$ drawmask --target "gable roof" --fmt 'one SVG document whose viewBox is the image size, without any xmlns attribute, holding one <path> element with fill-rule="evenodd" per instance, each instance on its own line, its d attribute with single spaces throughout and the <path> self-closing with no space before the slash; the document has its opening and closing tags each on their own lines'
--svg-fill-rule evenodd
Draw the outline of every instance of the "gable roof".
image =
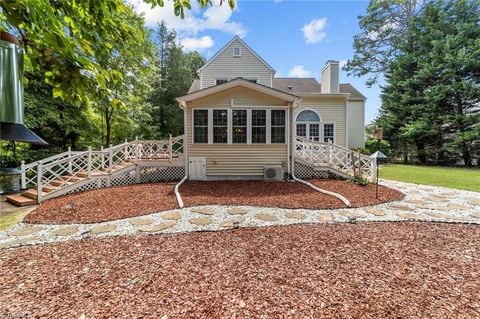
<svg viewBox="0 0 480 319">
<path fill-rule="evenodd" d="M 204 69 L 212 62 L 222 53 L 235 41 L 237 40 L 253 55 L 269 69 L 275 74 L 276 70 L 272 67 L 262 58 L 251 48 L 237 35 L 236 35 L 222 48 L 205 63 L 202 67 L 197 70 L 197 72 L 201 72 Z"/>
<path fill-rule="evenodd" d="M 236 79 L 220 84 L 203 89 L 194 91 L 190 90 L 188 94 L 184 96 L 177 98 L 177 100 L 184 108 L 185 103 L 205 96 L 220 92 L 227 89 L 233 88 L 238 86 L 242 86 L 268 95 L 273 96 L 278 98 L 289 102 L 296 103 L 300 102 L 301 98 L 297 96 L 290 93 L 286 92 L 273 88 L 260 84 L 249 81 L 242 78 L 236 78 Z"/>
</svg>

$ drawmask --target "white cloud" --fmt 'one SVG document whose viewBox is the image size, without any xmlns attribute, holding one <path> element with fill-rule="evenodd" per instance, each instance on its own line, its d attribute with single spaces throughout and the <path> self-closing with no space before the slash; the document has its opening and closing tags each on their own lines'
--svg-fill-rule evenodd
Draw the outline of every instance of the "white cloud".
<svg viewBox="0 0 480 319">
<path fill-rule="evenodd" d="M 325 29 L 327 25 L 327 17 L 317 19 L 313 20 L 309 23 L 303 26 L 302 30 L 306 41 L 306 43 L 315 43 L 319 42 L 325 38 L 327 33 L 326 33 Z"/>
<path fill-rule="evenodd" d="M 187 37 L 180 40 L 181 45 L 183 46 L 186 51 L 196 51 L 194 50 L 201 51 L 213 47 L 214 43 L 213 39 L 209 36 L 204 36 L 199 38 Z"/>
<path fill-rule="evenodd" d="M 347 60 L 343 59 L 345 60 L 340 60 L 339 63 L 339 67 L 342 68 L 347 64 L 348 60 Z"/>
<path fill-rule="evenodd" d="M 157 6 L 153 8 L 142 0 L 128 0 L 134 7 L 135 11 L 139 13 L 143 13 L 147 27 L 155 28 L 158 23 L 164 20 L 169 28 L 176 30 L 180 37 L 194 36 L 199 32 L 210 30 L 219 30 L 232 35 L 238 35 L 242 37 L 246 35 L 247 31 L 242 24 L 231 20 L 233 12 L 238 9 L 231 10 L 229 6 L 225 3 L 221 6 L 215 5 L 202 10 L 196 0 L 191 2 L 192 10 L 185 10 L 185 15 L 184 19 L 174 15 L 173 1 L 165 1 L 164 7 Z"/>
<path fill-rule="evenodd" d="M 302 78 L 309 77 L 313 77 L 313 73 L 310 71 L 305 69 L 303 65 L 296 65 L 298 66 L 294 66 L 290 71 L 288 75 L 289 77 Z"/>
</svg>

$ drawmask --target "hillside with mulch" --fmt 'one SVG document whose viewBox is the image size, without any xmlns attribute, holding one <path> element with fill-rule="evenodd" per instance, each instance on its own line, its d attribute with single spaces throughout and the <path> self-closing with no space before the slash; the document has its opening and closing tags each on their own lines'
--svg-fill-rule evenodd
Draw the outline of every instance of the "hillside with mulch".
<svg viewBox="0 0 480 319">
<path fill-rule="evenodd" d="M 174 192 L 175 183 L 158 183 L 156 184 L 141 184 L 108 188 L 83 192 L 60 197 L 45 201 L 35 210 L 25 217 L 25 221 L 31 223 L 91 223 L 114 220 L 144 215 L 160 211 L 178 208 Z M 186 207 L 205 205 L 239 205 L 265 207 L 319 209 L 330 209 L 346 207 L 343 202 L 332 196 L 320 193 L 305 185 L 294 182 L 234 181 L 188 181 L 181 186 L 180 191 Z M 313 180 L 311 182 L 325 189 L 340 193 L 350 200 L 354 207 L 367 206 L 402 199 L 403 193 L 380 185 L 380 198 L 375 200 L 375 190 L 374 185 L 363 187 L 339 180 Z"/>
<path fill-rule="evenodd" d="M 101 239 L 90 239 L 0 251 L 0 318 L 24 317 L 55 318 L 79 318 L 82 313 L 89 318 L 268 318 L 480 318 L 480 227 L 471 225 L 420 223 L 361 223 L 357 224 L 303 225 L 267 227 L 217 232 L 200 232 L 187 234 L 114 237 Z"/>
</svg>

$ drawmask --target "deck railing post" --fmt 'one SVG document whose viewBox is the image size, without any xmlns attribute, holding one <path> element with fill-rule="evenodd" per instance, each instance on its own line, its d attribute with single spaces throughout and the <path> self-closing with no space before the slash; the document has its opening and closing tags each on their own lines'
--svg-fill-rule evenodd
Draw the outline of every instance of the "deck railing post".
<svg viewBox="0 0 480 319">
<path fill-rule="evenodd" d="M 43 169 L 42 162 L 40 161 L 38 161 L 37 168 L 37 201 L 39 204 L 42 200 L 42 181 Z"/>
<path fill-rule="evenodd" d="M 109 174 L 113 173 L 112 172 L 113 164 L 113 154 L 111 146 L 109 149 Z"/>
<path fill-rule="evenodd" d="M 72 147 L 68 147 L 68 152 L 67 150 L 69 160 L 68 163 L 68 171 L 70 175 L 73 173 L 72 168 L 72 163 L 70 158 L 72 157 L 71 148 Z"/>
<path fill-rule="evenodd" d="M 169 159 L 172 159 L 173 150 L 172 149 L 172 136 L 173 135 L 169 134 L 169 138 L 168 151 Z"/>
<path fill-rule="evenodd" d="M 104 145 L 100 146 L 100 152 L 101 150 L 100 159 L 100 169 L 103 169 L 104 167 L 104 162 L 105 164 L 104 157 L 104 150 L 103 146 Z"/>
<path fill-rule="evenodd" d="M 135 163 L 137 164 L 140 157 L 140 151 L 138 137 L 135 137 Z"/>
<path fill-rule="evenodd" d="M 91 146 L 88 147 L 88 151 L 87 168 L 87 175 L 89 179 L 91 177 L 92 169 L 92 153 Z"/>
<path fill-rule="evenodd" d="M 330 167 L 334 166 L 332 164 L 333 149 L 333 145 L 332 147 L 331 142 L 329 139 L 329 146 L 328 161 Z"/>
<path fill-rule="evenodd" d="M 21 187 L 22 189 L 26 189 L 26 174 L 25 165 L 25 161 L 21 161 Z"/>
<path fill-rule="evenodd" d="M 124 154 L 124 160 L 125 162 L 128 158 L 128 139 L 125 139 Z"/>
</svg>

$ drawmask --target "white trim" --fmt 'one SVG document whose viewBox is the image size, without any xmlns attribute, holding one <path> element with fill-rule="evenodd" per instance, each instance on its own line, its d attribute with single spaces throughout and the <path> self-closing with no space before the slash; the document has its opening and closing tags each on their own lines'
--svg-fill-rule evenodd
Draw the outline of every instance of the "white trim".
<svg viewBox="0 0 480 319">
<path fill-rule="evenodd" d="M 271 144 L 271 110 L 269 109 L 267 110 L 266 111 L 266 144 Z"/>
<path fill-rule="evenodd" d="M 252 143 L 252 109 L 247 109 L 247 145 L 251 145 Z"/>
<path fill-rule="evenodd" d="M 296 113 L 295 114 L 295 122 L 297 122 L 297 118 L 300 113 L 304 111 L 311 111 L 315 113 L 316 113 L 319 118 L 319 122 L 322 122 L 322 118 L 320 114 L 317 110 L 310 108 L 306 107 L 308 108 L 304 108 L 298 109 Z"/>
<path fill-rule="evenodd" d="M 209 144 L 210 138 L 210 121 L 211 117 L 210 108 L 200 107 L 198 108 L 192 108 L 191 111 L 191 130 L 192 134 L 191 139 L 191 144 L 198 144 L 200 145 L 205 144 Z M 207 110 L 207 143 L 196 143 L 194 140 L 194 127 L 195 129 L 194 120 L 195 117 L 194 112 L 195 110 Z M 185 128 L 187 127 L 186 120 L 185 122 Z M 187 139 L 186 134 L 186 129 L 185 132 L 185 136 Z M 186 107 L 185 110 L 187 110 Z M 188 110 L 187 113 L 188 115 Z"/>
<path fill-rule="evenodd" d="M 236 58 L 240 58 L 242 55 L 241 51 L 241 47 L 239 46 L 233 46 L 232 49 L 233 53 L 232 51 L 232 57 Z M 236 49 L 238 49 L 238 54 L 235 53 Z"/>
<path fill-rule="evenodd" d="M 348 119 L 348 112 L 349 108 L 348 104 L 348 100 L 346 100 L 345 103 L 345 145 L 348 149 L 349 148 L 348 139 L 349 132 Z"/>
<path fill-rule="evenodd" d="M 196 72 L 200 72 L 203 70 L 211 63 L 222 53 L 235 41 L 237 40 L 248 50 L 262 63 L 269 69 L 273 72 L 277 72 L 262 58 L 252 49 L 238 36 L 235 36 L 223 47 L 215 54 L 213 55 L 211 59 L 200 68 Z"/>
<path fill-rule="evenodd" d="M 208 108 L 208 143 L 209 145 L 213 145 L 213 110 L 212 108 Z"/>
<path fill-rule="evenodd" d="M 233 126 L 232 113 L 232 109 L 230 108 L 228 109 L 227 110 L 227 144 L 233 144 Z"/>
</svg>

